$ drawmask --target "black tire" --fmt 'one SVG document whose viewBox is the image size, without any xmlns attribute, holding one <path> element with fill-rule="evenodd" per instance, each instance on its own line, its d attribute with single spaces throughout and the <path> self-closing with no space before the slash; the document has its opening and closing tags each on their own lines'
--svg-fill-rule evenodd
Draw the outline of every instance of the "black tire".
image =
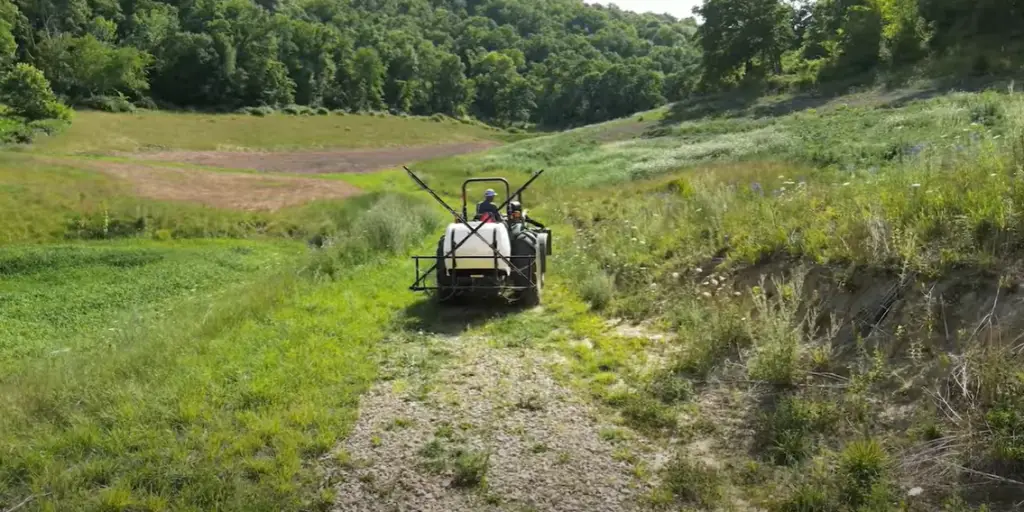
<svg viewBox="0 0 1024 512">
<path fill-rule="evenodd" d="M 519 287 L 528 287 L 518 292 L 518 302 L 528 307 L 533 307 L 541 304 L 542 277 L 538 271 L 538 265 L 544 265 L 543 258 L 513 258 L 513 263 L 520 272 L 512 272 L 512 282 Z M 537 238 L 534 232 L 523 231 L 516 236 L 512 244 L 512 256 L 537 256 Z"/>
<path fill-rule="evenodd" d="M 444 236 L 442 236 L 438 243 L 436 255 L 436 266 L 435 271 L 437 291 L 436 296 L 439 302 L 444 303 L 451 302 L 455 299 L 455 295 L 452 283 L 452 277 L 447 274 L 445 265 Z"/>
<path fill-rule="evenodd" d="M 547 256 L 550 254 L 549 249 L 549 241 L 548 236 L 544 234 L 540 234 L 537 238 L 537 243 L 539 246 L 538 250 L 539 250 L 541 265 L 541 273 L 542 279 L 546 274 L 546 270 Z"/>
</svg>

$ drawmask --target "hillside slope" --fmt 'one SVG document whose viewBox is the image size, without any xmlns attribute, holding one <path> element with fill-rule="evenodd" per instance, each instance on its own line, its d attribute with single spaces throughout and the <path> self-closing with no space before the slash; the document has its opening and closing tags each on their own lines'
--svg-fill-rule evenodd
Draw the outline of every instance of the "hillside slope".
<svg viewBox="0 0 1024 512">
<path fill-rule="evenodd" d="M 405 289 L 414 272 L 408 253 L 431 254 L 446 216 L 398 170 L 303 177 L 361 188 L 361 195 L 257 213 L 147 199 L 95 168 L 123 160 L 66 155 L 67 167 L 41 163 L 41 155 L 5 155 L 0 163 L 7 209 L 36 221 L 16 223 L 13 240 L 68 243 L 4 249 L 0 255 L 0 316 L 17 319 L 3 334 L 0 418 L 0 501 L 4 508 L 143 509 L 301 510 L 343 508 L 352 496 L 373 496 L 375 505 L 436 501 L 499 510 L 572 506 L 565 493 L 590 506 L 790 511 L 1007 510 L 1019 505 L 1023 472 L 1019 294 L 1023 99 L 1016 92 L 947 93 L 920 100 L 870 92 L 813 105 L 795 97 L 694 114 L 692 103 L 412 166 L 446 197 L 454 197 L 466 176 L 505 175 L 515 184 L 541 166 L 547 172 L 523 198 L 530 214 L 555 229 L 555 244 L 543 307 L 528 311 L 477 305 L 449 311 Z M 260 175 L 167 162 L 193 173 Z M 546 481 L 533 485 L 521 471 L 542 464 Z M 150 238 L 82 243 L 84 238 Z"/>
<path fill-rule="evenodd" d="M 669 444 L 677 457 L 658 471 L 661 489 L 654 499 L 705 508 L 754 506 L 771 510 L 956 510 L 987 502 L 998 510 L 1019 506 L 1024 458 L 1020 458 L 1021 374 L 1016 337 L 1024 323 L 1020 314 L 1020 181 L 1024 103 L 1018 93 L 952 93 L 922 100 L 867 93 L 772 116 L 759 109 L 710 111 L 691 119 L 685 105 L 418 167 L 438 186 L 450 189 L 460 175 L 546 169 L 546 175 L 530 193 L 536 216 L 559 224 L 557 275 L 596 312 L 668 335 L 651 337 L 633 328 L 597 329 L 583 321 L 580 333 L 590 342 L 568 349 L 578 380 L 627 424 Z"/>
</svg>

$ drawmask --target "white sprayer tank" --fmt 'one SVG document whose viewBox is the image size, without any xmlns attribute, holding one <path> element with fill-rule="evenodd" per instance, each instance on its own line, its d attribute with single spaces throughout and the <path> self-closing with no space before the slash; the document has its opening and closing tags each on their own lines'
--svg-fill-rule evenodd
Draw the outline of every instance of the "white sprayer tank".
<svg viewBox="0 0 1024 512">
<path fill-rule="evenodd" d="M 511 257 L 511 243 L 507 228 L 503 223 L 482 223 L 477 221 L 472 221 L 467 224 L 453 223 L 448 226 L 443 247 L 444 255 L 448 256 L 453 246 L 458 244 L 468 237 L 467 241 L 460 246 L 455 252 L 454 258 L 450 257 L 445 258 L 445 269 L 450 270 L 472 269 L 485 270 L 492 270 L 496 268 L 508 275 L 511 271 L 506 261 L 498 257 L 495 264 L 494 247 L 498 249 L 499 253 L 507 258 Z M 470 235 L 472 228 L 483 224 L 474 235 Z M 487 258 L 464 258 L 467 256 L 483 256 Z"/>
</svg>

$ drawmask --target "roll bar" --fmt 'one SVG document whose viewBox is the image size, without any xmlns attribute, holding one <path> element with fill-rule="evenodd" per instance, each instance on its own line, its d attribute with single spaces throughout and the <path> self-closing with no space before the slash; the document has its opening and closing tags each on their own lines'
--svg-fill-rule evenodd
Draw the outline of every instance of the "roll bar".
<svg viewBox="0 0 1024 512">
<path fill-rule="evenodd" d="M 504 184 L 506 201 L 507 204 L 510 192 L 510 186 L 507 180 L 503 178 L 471 178 L 466 180 L 465 180 L 462 186 L 462 208 L 463 218 L 467 219 L 469 218 L 467 208 L 468 204 L 467 193 L 467 187 L 470 183 L 491 182 L 499 182 Z"/>
</svg>

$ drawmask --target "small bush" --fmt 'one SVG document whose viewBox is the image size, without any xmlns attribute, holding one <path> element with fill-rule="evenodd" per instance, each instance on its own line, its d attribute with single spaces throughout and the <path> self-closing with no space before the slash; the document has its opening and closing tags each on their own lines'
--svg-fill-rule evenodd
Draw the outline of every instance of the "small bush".
<svg viewBox="0 0 1024 512">
<path fill-rule="evenodd" d="M 153 99 L 149 97 L 143 97 L 136 100 L 133 104 L 138 108 L 150 110 L 157 110 L 160 108 Z"/>
<path fill-rule="evenodd" d="M 453 486 L 462 488 L 478 486 L 484 482 L 489 468 L 489 462 L 490 454 L 484 452 L 464 451 L 456 457 L 453 465 L 454 473 L 452 483 Z"/>
<path fill-rule="evenodd" d="M 772 413 L 762 416 L 758 430 L 761 445 L 767 456 L 772 462 L 782 465 L 791 465 L 806 459 L 813 453 L 816 435 L 826 435 L 833 431 L 838 421 L 838 413 L 834 405 L 829 403 L 809 401 L 794 397 L 787 397 L 780 402 Z"/>
<path fill-rule="evenodd" d="M 319 107 L 315 109 L 316 116 L 317 115 L 328 115 L 331 113 L 330 110 L 324 107 Z"/>
<path fill-rule="evenodd" d="M 81 103 L 85 107 L 106 112 L 117 113 L 134 112 L 136 109 L 135 105 L 125 98 L 117 96 L 94 96 L 82 100 Z"/>
<path fill-rule="evenodd" d="M 845 447 L 840 455 L 838 467 L 838 478 L 839 488 L 842 500 L 853 508 L 884 498 L 888 460 L 886 452 L 876 441 L 871 439 L 852 442 Z"/>
<path fill-rule="evenodd" d="M 802 484 L 786 498 L 770 509 L 776 512 L 821 512 L 835 510 L 838 508 L 831 500 L 827 489 L 821 486 L 808 484 Z"/>
<path fill-rule="evenodd" d="M 706 508 L 712 508 L 723 499 L 723 478 L 719 471 L 700 461 L 689 460 L 678 454 L 662 471 L 663 485 L 679 500 Z"/>
<path fill-rule="evenodd" d="M 764 279 L 754 290 L 753 297 L 758 316 L 747 323 L 748 332 L 754 341 L 754 352 L 748 364 L 748 373 L 752 379 L 766 382 L 779 387 L 790 387 L 801 381 L 805 373 L 804 346 L 804 317 L 800 316 L 799 309 L 802 296 L 803 275 L 798 272 L 793 275 L 793 281 L 785 283 L 773 279 L 774 288 L 779 291 L 771 297 L 767 292 Z"/>
<path fill-rule="evenodd" d="M 400 253 L 421 242 L 427 234 L 436 231 L 442 221 L 437 210 L 424 202 L 397 195 L 384 195 L 362 199 L 371 203 L 357 213 L 346 209 L 345 218 L 335 218 L 332 224 L 341 228 L 339 233 L 322 233 L 323 237 L 333 241 L 315 255 L 308 270 L 315 274 L 334 276 L 337 269 L 364 263 L 373 259 Z M 351 202 L 352 207 L 363 206 L 360 202 Z M 325 226 L 325 230 L 336 229 Z"/>
<path fill-rule="evenodd" d="M 264 117 L 270 115 L 274 113 L 274 109 L 269 106 L 252 106 L 240 108 L 238 112 L 242 114 L 250 115 L 260 117 Z"/>
<path fill-rule="evenodd" d="M 55 119 L 46 119 L 42 120 L 39 120 L 28 123 L 28 128 L 35 132 L 41 132 L 47 135 L 53 135 L 66 128 L 67 124 L 63 121 Z"/>
<path fill-rule="evenodd" d="M 301 105 L 291 104 L 282 108 L 282 112 L 289 115 L 311 115 L 312 111 L 309 107 Z"/>
<path fill-rule="evenodd" d="M 41 71 L 26 63 L 17 63 L 0 81 L 0 102 L 5 103 L 11 112 L 30 121 L 45 119 L 52 119 L 69 120 L 71 116 L 71 110 L 57 100 L 48 81 Z"/>
<path fill-rule="evenodd" d="M 657 374 L 648 385 L 648 391 L 654 396 L 663 402 L 669 404 L 687 401 L 693 397 L 694 391 L 693 387 L 690 381 L 681 375 L 671 371 L 662 371 Z"/>
<path fill-rule="evenodd" d="M 601 270 L 590 274 L 580 285 L 579 292 L 581 297 L 590 304 L 596 310 L 602 310 L 610 304 L 614 296 L 615 290 L 614 280 Z"/>
<path fill-rule="evenodd" d="M 746 324 L 746 320 L 734 309 L 717 306 L 710 306 L 693 302 L 686 302 L 680 304 L 675 312 L 677 325 L 680 336 L 690 340 L 684 352 L 682 352 L 675 364 L 674 371 L 703 380 L 723 361 L 732 355 L 737 355 L 752 343 Z"/>
<path fill-rule="evenodd" d="M 630 395 L 625 398 L 625 404 L 622 411 L 623 416 L 634 427 L 647 431 L 674 428 L 677 424 L 677 419 L 670 409 L 656 400 L 642 395 Z"/>
</svg>

